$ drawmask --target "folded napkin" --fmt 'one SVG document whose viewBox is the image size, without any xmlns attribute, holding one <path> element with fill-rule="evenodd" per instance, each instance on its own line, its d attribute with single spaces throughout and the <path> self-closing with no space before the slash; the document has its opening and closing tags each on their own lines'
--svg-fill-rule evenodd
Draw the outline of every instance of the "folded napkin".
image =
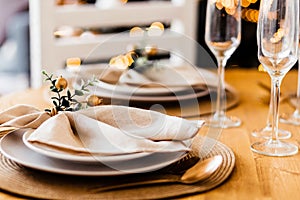
<svg viewBox="0 0 300 200">
<path fill-rule="evenodd" d="M 128 71 L 118 69 L 114 67 L 107 67 L 100 76 L 99 80 L 113 84 L 125 84 L 138 86 L 145 87 L 175 87 L 190 86 L 194 87 L 206 85 L 217 87 L 217 75 L 214 73 L 205 69 L 197 68 L 187 64 L 175 66 L 166 65 L 158 64 L 153 67 L 143 67 L 143 70 L 134 69 L 126 70 Z"/>
<path fill-rule="evenodd" d="M 50 118 L 49 114 L 45 113 L 47 112 L 42 112 L 38 109 L 34 107 L 28 105 L 24 105 L 20 104 L 22 105 L 17 105 L 9 108 L 1 112 L 0 113 L 0 126 L 8 127 L 23 128 L 32 128 L 34 129 L 38 127 L 45 121 Z"/>
<path fill-rule="evenodd" d="M 24 120 L 24 126 L 30 129 L 30 124 L 33 124 L 30 136 L 27 139 L 28 141 L 73 154 L 81 154 L 116 155 L 143 152 L 164 152 L 189 151 L 189 142 L 197 133 L 203 124 L 203 121 L 190 121 L 180 118 L 163 114 L 155 111 L 139 109 L 131 107 L 110 105 L 104 106 L 93 107 L 75 112 L 61 112 L 55 116 L 43 118 L 39 116 L 44 116 L 44 112 L 40 112 L 36 108 L 23 105 L 19 105 L 0 113 L 0 116 L 4 115 L 3 119 L 9 119 L 3 124 L 9 124 L 15 126 L 14 122 L 18 122 L 17 125 L 21 126 L 20 119 L 24 119 L 27 115 L 34 124 Z M 29 113 L 21 112 L 23 115 L 17 116 L 16 110 L 25 109 Z M 35 121 L 31 118 L 34 113 L 36 117 Z M 36 129 L 36 124 L 40 125 Z"/>
</svg>

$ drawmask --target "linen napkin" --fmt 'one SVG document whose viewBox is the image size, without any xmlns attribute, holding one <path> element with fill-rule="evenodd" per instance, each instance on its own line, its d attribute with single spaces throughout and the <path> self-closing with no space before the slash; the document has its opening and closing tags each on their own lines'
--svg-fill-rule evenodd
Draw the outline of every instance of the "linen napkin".
<svg viewBox="0 0 300 200">
<path fill-rule="evenodd" d="M 190 65 L 186 64 L 174 66 L 166 65 L 162 64 L 162 65 L 157 64 L 157 66 L 151 67 L 145 67 L 141 70 L 135 69 L 126 70 L 128 71 L 118 69 L 114 67 L 108 67 L 101 74 L 99 78 L 101 81 L 106 82 L 112 84 L 126 84 L 135 86 L 146 87 L 185 87 L 183 86 L 192 87 L 197 87 L 205 85 L 215 87 L 217 86 L 217 75 L 214 73 L 208 70 L 194 67 Z"/>
<path fill-rule="evenodd" d="M 53 117 L 43 118 L 39 117 L 44 114 L 33 107 L 21 105 L 19 108 L 24 108 L 29 112 L 30 119 L 32 119 L 32 113 L 36 114 L 37 118 L 31 121 L 39 122 L 40 126 L 35 129 L 32 125 L 31 135 L 26 139 L 30 142 L 35 143 L 71 154 L 83 154 L 114 155 L 127 154 L 141 152 L 164 152 L 189 151 L 189 142 L 197 133 L 203 124 L 203 121 L 190 121 L 180 118 L 163 114 L 155 111 L 139 109 L 131 107 L 110 105 L 93 107 L 75 112 L 61 112 Z M 13 121 L 9 120 L 6 124 L 15 125 L 11 122 L 17 121 L 20 126 L 18 118 L 24 119 L 27 114 L 17 117 Z M 15 111 L 18 106 L 8 110 Z M 8 111 L 4 111 L 6 116 L 10 115 Z M 23 124 L 27 127 L 31 127 L 26 123 Z"/>
<path fill-rule="evenodd" d="M 45 121 L 51 117 L 45 112 L 42 112 L 38 109 L 34 107 L 27 105 L 20 104 L 11 107 L 1 112 L 0 113 L 0 126 L 6 127 L 25 128 L 32 128 L 34 129 L 38 127 Z"/>
</svg>

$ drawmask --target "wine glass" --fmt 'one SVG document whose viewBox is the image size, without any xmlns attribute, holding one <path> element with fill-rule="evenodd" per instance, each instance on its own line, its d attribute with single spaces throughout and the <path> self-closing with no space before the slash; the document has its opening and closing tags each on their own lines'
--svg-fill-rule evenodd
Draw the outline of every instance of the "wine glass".
<svg viewBox="0 0 300 200">
<path fill-rule="evenodd" d="M 206 17 L 205 40 L 206 43 L 216 58 L 218 65 L 218 81 L 217 92 L 216 107 L 216 111 L 213 116 L 206 120 L 206 125 L 213 127 L 224 128 L 235 127 L 240 126 L 241 120 L 236 117 L 229 117 L 225 115 L 225 103 L 226 99 L 225 92 L 225 86 L 224 79 L 225 67 L 228 60 L 239 45 L 241 38 L 241 9 L 240 2 L 235 0 L 219 1 L 221 0 L 208 0 L 207 4 Z"/>
<path fill-rule="evenodd" d="M 286 74 L 297 61 L 299 32 L 299 1 L 291 0 L 261 0 L 257 30 L 258 54 L 258 58 L 271 78 L 272 88 L 271 92 L 272 98 L 272 113 L 271 117 L 272 137 L 265 141 L 260 141 L 251 145 L 251 150 L 257 153 L 270 156 L 287 156 L 296 154 L 298 151 L 298 147 L 291 143 L 283 142 L 278 139 L 279 105 L 281 83 Z"/>
<path fill-rule="evenodd" d="M 284 113 L 280 116 L 280 122 L 283 123 L 297 125 L 297 126 L 300 125 L 300 62 L 298 62 L 298 77 L 297 90 L 297 94 L 295 99 L 296 103 L 295 102 L 296 108 L 296 109 L 292 114 L 288 114 Z"/>
<path fill-rule="evenodd" d="M 269 109 L 267 119 L 266 126 L 260 129 L 257 129 L 252 132 L 252 136 L 260 138 L 268 139 L 272 137 L 272 129 L 271 120 L 273 105 L 273 97 L 271 94 L 270 98 Z M 281 139 L 287 139 L 291 137 L 291 132 L 283 129 L 278 129 L 278 138 Z M 270 89 L 272 90 L 272 88 Z M 271 92 L 272 95 L 272 91 Z"/>
</svg>

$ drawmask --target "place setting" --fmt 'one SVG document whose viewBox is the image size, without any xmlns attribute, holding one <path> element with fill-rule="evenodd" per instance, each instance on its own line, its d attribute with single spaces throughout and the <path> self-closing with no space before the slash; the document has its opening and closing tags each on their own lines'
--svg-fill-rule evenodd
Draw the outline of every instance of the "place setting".
<svg viewBox="0 0 300 200">
<path fill-rule="evenodd" d="M 25 129 L 19 129 L 9 133 L 2 138 L 0 144 L 1 152 L 0 175 L 2 180 L 1 187 L 17 194 L 22 190 L 22 195 L 39 198 L 53 198 L 58 197 L 70 190 L 74 196 L 83 195 L 89 197 L 109 197 L 120 198 L 120 191 L 127 193 L 132 198 L 139 198 L 138 193 L 145 189 L 154 190 L 153 198 L 160 198 L 205 191 L 217 186 L 227 179 L 234 167 L 235 159 L 233 152 L 225 145 L 211 138 L 206 138 L 197 134 L 204 122 L 187 121 L 181 118 L 174 117 L 151 111 L 148 117 L 149 111 L 119 106 L 99 106 L 99 108 L 94 108 L 72 113 L 63 113 L 50 117 L 35 129 L 30 129 L 30 124 L 24 124 Z M 218 154 L 221 160 L 212 174 L 201 181 L 194 184 L 175 183 L 167 184 L 152 184 L 141 187 L 132 187 L 102 191 L 102 187 L 114 186 L 159 178 L 180 177 L 182 168 L 190 167 L 200 160 L 204 160 Z M 122 132 L 132 132 L 122 136 L 119 142 L 117 136 L 121 130 L 102 122 L 91 118 L 95 116 L 101 118 L 109 116 L 115 112 L 129 113 L 134 116 L 137 112 L 140 121 L 141 115 L 146 119 L 150 117 L 154 120 L 149 127 L 131 130 L 133 123 L 128 125 L 128 120 L 124 121 Z M 25 117 L 30 119 L 35 114 L 35 122 L 43 120 L 43 114 L 31 107 L 19 105 L 6 111 L 11 114 L 25 109 L 33 111 Z M 66 131 L 68 126 L 75 126 L 78 135 L 82 141 L 81 145 L 74 145 L 73 140 Z M 19 121 L 24 121 L 24 114 L 4 124 L 16 124 L 20 125 Z M 87 136 L 91 130 L 99 135 L 95 137 Z M 99 142 L 98 137 L 101 132 L 105 141 Z M 62 116 L 71 121 L 69 124 L 62 120 Z M 163 186 L 167 189 L 166 193 L 159 191 Z M 90 122 L 83 125 L 82 120 L 87 120 Z M 161 122 L 163 118 L 165 122 L 162 129 Z M 171 131 L 174 126 L 181 128 Z M 182 187 L 182 191 L 173 189 Z M 49 187 L 56 188 L 49 191 Z M 128 138 L 125 144 L 124 137 Z M 5 116 L 5 112 L 0 115 Z M 110 133 L 114 139 L 110 138 Z M 10 187 L 13 182 L 14 187 Z M 150 136 L 152 139 L 145 138 Z"/>
<path fill-rule="evenodd" d="M 67 61 L 67 68 L 60 70 L 55 74 L 63 74 L 71 83 L 74 88 L 80 88 L 83 80 L 93 79 L 97 80 L 88 88 L 93 94 L 102 98 L 105 104 L 128 105 L 137 107 L 146 108 L 159 104 L 165 106 L 169 106 L 180 105 L 180 109 L 173 109 L 174 113 L 168 113 L 180 117 L 193 117 L 205 114 L 210 114 L 215 112 L 215 108 L 211 103 L 217 90 L 217 85 L 216 81 L 218 77 L 216 73 L 209 69 L 197 67 L 185 62 L 176 62 L 168 60 L 155 60 L 137 67 L 128 68 L 128 53 L 117 61 L 108 63 L 84 64 L 82 60 L 78 58 L 69 58 Z M 237 105 L 239 101 L 239 96 L 235 89 L 230 85 L 226 83 L 226 90 L 227 101 L 225 105 L 227 109 L 231 108 Z"/>
<path fill-rule="evenodd" d="M 34 107 L 27 105 L 17 105 L 1 112 L 1 126 L 11 126 L 17 129 L 8 133 L 2 137 L 0 144 L 1 154 L 0 171 L 1 181 L 1 188 L 14 193 L 37 198 L 59 198 L 67 194 L 75 197 L 104 198 L 113 197 L 117 199 L 125 198 L 119 194 L 125 192 L 127 198 L 137 199 L 139 192 L 146 190 L 154 191 L 148 198 L 164 198 L 204 191 L 214 188 L 226 180 L 233 170 L 235 163 L 235 157 L 230 148 L 214 139 L 198 134 L 203 125 L 203 121 L 191 121 L 181 118 L 167 115 L 154 111 L 130 107 L 113 105 L 102 105 L 91 107 L 73 112 L 69 111 L 60 112 L 52 116 L 45 111 L 40 111 Z M 183 175 L 190 168 L 199 162 L 198 167 L 212 170 L 199 177 L 199 181 L 191 182 L 175 182 L 186 176 L 193 178 L 195 173 Z M 205 164 L 208 158 L 216 157 L 216 161 Z M 164 180 L 167 184 L 154 182 L 150 182 L 157 179 Z M 165 192 L 160 192 L 161 188 L 165 188 Z"/>
<path fill-rule="evenodd" d="M 231 174 L 235 166 L 235 155 L 229 147 L 200 131 L 206 122 L 202 120 L 189 120 L 184 118 L 194 117 L 215 112 L 211 100 L 219 92 L 218 75 L 208 69 L 197 67 L 181 59 L 171 59 L 171 54 L 156 47 L 143 46 L 134 48 L 112 58 L 107 62 L 88 64 L 88 58 L 83 61 L 79 58 L 69 58 L 66 62 L 66 68 L 50 74 L 46 71 L 41 71 L 45 83 L 44 95 L 51 106 L 42 110 L 28 104 L 18 104 L 8 108 L 0 113 L 0 126 L 14 128 L 4 132 L 0 142 L 0 167 L 1 189 L 27 197 L 49 199 L 73 198 L 106 199 L 140 199 L 140 193 L 147 193 L 147 199 L 171 198 L 208 191 L 222 184 Z M 224 83 L 227 99 L 226 109 L 238 104 L 238 95 L 230 85 Z M 157 36 L 161 31 L 162 23 L 154 22 L 146 31 Z M 164 112 L 168 106 L 178 107 L 168 113 Z"/>
</svg>

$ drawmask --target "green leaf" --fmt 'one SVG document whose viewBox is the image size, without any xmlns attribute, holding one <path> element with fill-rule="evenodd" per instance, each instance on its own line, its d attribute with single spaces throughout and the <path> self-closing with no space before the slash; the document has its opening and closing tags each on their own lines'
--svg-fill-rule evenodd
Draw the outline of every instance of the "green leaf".
<svg viewBox="0 0 300 200">
<path fill-rule="evenodd" d="M 83 96 L 85 94 L 80 90 L 75 90 L 75 95 L 79 96 Z"/>
<path fill-rule="evenodd" d="M 56 105 L 56 110 L 59 111 L 63 111 L 63 109 L 61 107 L 57 106 Z"/>
<path fill-rule="evenodd" d="M 81 82 L 80 87 L 82 88 L 83 87 L 85 83 L 83 79 L 81 79 Z"/>
<path fill-rule="evenodd" d="M 75 99 L 71 99 L 71 102 L 77 103 L 79 102 Z"/>
<path fill-rule="evenodd" d="M 55 99 L 55 100 L 59 101 L 59 98 L 57 97 L 51 97 L 51 99 Z"/>
<path fill-rule="evenodd" d="M 75 111 L 80 110 L 82 106 L 81 102 L 80 104 L 79 102 L 74 108 Z"/>
<path fill-rule="evenodd" d="M 62 101 L 62 106 L 66 107 L 66 108 L 70 107 L 70 105 L 69 101 L 67 101 L 64 97 Z"/>
<path fill-rule="evenodd" d="M 71 100 L 71 93 L 68 89 L 67 93 L 68 99 Z"/>
<path fill-rule="evenodd" d="M 51 89 L 52 92 L 59 93 L 59 91 L 55 88 Z"/>
<path fill-rule="evenodd" d="M 53 103 L 57 108 L 58 106 L 58 105 L 56 101 L 53 101 Z"/>
</svg>

